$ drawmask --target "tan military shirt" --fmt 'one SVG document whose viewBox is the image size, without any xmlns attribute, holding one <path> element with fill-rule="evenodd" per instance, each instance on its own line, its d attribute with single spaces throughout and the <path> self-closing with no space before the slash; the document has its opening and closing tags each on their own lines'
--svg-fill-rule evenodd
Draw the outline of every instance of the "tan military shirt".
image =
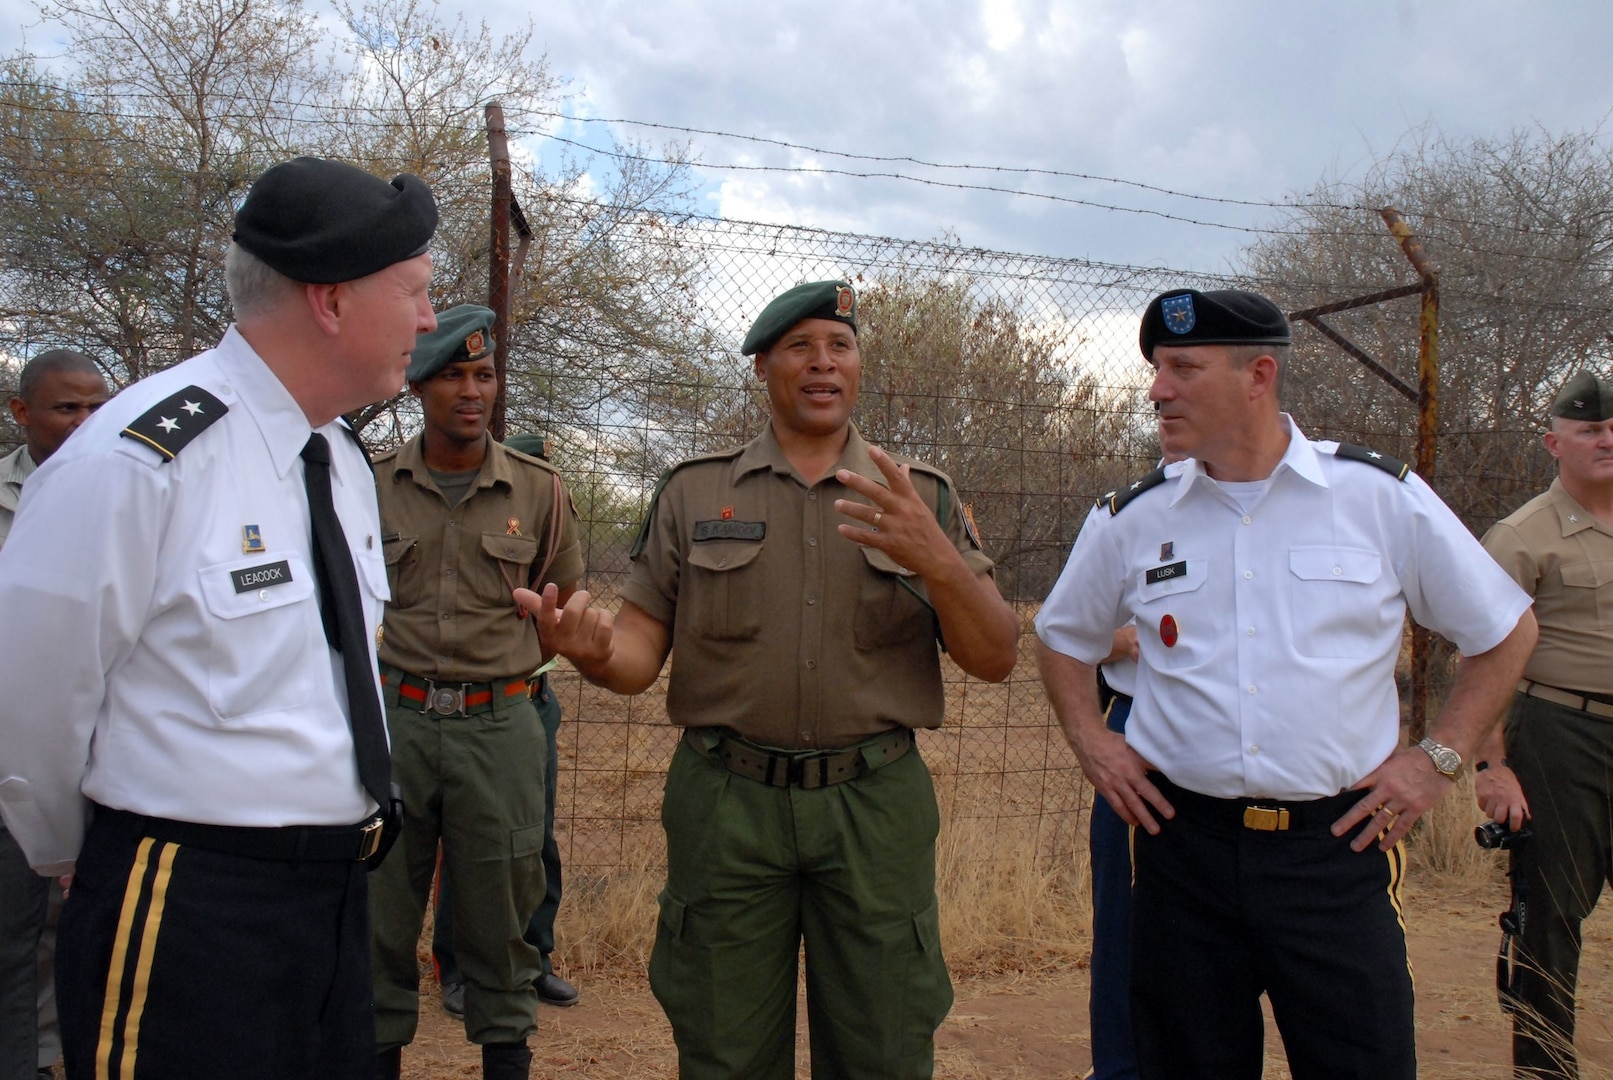
<svg viewBox="0 0 1613 1080">
<path fill-rule="evenodd" d="M 20 499 L 23 484 L 36 469 L 27 446 L 23 444 L 0 459 L 0 546 L 4 543 L 9 534 Z"/>
<path fill-rule="evenodd" d="M 833 509 L 836 498 L 867 501 L 830 476 L 809 488 L 787 460 L 770 428 L 746 447 L 684 463 L 668 475 L 652 506 L 622 596 L 673 630 L 667 709 L 672 722 L 682 726 L 726 726 L 763 745 L 794 749 L 843 746 L 895 727 L 938 727 L 943 718 L 936 616 L 922 599 L 923 581 L 880 552 L 840 536 L 835 526 L 852 521 Z M 948 478 L 927 466 L 910 461 L 915 486 L 971 569 L 983 573 L 993 567 L 965 525 L 960 504 Z M 868 446 L 854 426 L 838 465 L 885 485 L 884 477 L 868 455 Z"/>
<path fill-rule="evenodd" d="M 579 526 L 568 495 L 555 502 L 554 470 L 546 463 L 508 449 L 492 441 L 479 473 L 457 506 L 450 508 L 423 460 L 420 436 L 375 460 L 384 552 L 392 598 L 386 609 L 379 657 L 383 662 L 433 680 L 482 682 L 528 674 L 543 663 L 534 621 L 517 617 L 511 585 L 538 589 L 550 581 L 563 588 L 575 584 L 583 573 Z M 553 513 L 561 514 L 561 530 L 552 563 L 538 581 L 546 553 L 543 549 Z"/>
<path fill-rule="evenodd" d="M 1586 693 L 1613 695 L 1613 539 L 1613 532 L 1574 500 L 1557 479 L 1550 488 L 1495 525 L 1483 536 L 1482 545 L 1534 600 L 1533 610 L 1539 625 L 1539 640 L 1523 674 L 1529 680 Z"/>
</svg>

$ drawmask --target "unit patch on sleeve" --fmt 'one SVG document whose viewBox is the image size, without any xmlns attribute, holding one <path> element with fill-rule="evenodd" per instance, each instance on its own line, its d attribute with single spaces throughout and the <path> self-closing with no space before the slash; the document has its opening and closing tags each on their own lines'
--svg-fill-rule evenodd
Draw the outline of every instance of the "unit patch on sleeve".
<svg viewBox="0 0 1613 1080">
<path fill-rule="evenodd" d="M 170 461 L 193 439 L 227 412 L 229 407 L 203 388 L 191 385 L 159 402 L 124 428 L 121 435 L 151 447 L 162 455 L 165 462 Z"/>
</svg>

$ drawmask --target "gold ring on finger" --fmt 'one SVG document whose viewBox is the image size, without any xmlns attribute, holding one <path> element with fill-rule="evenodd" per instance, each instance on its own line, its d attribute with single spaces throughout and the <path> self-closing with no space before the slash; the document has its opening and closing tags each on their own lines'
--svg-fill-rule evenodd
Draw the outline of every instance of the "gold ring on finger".
<svg viewBox="0 0 1613 1080">
<path fill-rule="evenodd" d="M 882 512 L 876 511 L 876 512 L 873 518 L 873 526 L 877 529 L 882 519 Z"/>
</svg>

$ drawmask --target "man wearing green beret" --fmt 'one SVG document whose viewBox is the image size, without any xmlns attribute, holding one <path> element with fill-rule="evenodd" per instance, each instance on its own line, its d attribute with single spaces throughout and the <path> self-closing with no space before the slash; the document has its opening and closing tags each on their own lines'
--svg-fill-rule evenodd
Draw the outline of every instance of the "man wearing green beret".
<svg viewBox="0 0 1613 1080">
<path fill-rule="evenodd" d="M 671 653 L 667 714 L 685 732 L 669 768 L 662 814 L 668 845 L 668 874 L 650 969 L 651 986 L 672 1024 L 684 1080 L 793 1077 L 798 951 L 805 945 L 812 1076 L 837 1080 L 922 1078 L 933 1075 L 933 1035 L 953 1000 L 939 939 L 934 874 L 938 814 L 930 777 L 915 743 L 915 730 L 940 726 L 944 708 L 940 647 L 967 673 L 996 682 L 1008 676 L 1016 659 L 1019 619 L 999 595 L 967 513 L 944 474 L 866 443 L 851 420 L 861 373 L 854 289 L 844 281 L 800 285 L 770 302 L 742 345 L 768 392 L 772 422 L 751 444 L 684 462 L 662 479 L 640 533 L 619 613 L 588 606 L 588 594 L 522 593 L 551 643 L 592 682 L 620 693 L 639 693 L 653 682 Z"/>
<path fill-rule="evenodd" d="M 540 1002 L 564 1008 L 578 1003 L 578 990 L 553 970 L 552 956 L 555 946 L 555 924 L 563 888 L 562 864 L 554 831 L 558 774 L 557 734 L 563 717 L 559 699 L 545 680 L 533 697 L 544 732 L 547 764 L 545 774 L 545 828 L 542 853 L 545 882 L 544 897 L 528 922 L 523 936 L 541 955 L 542 972 L 534 985 Z M 432 942 L 433 959 L 441 988 L 443 1009 L 456 1018 L 463 1018 L 464 982 L 453 945 L 451 904 L 452 888 L 446 869 L 440 871 L 434 899 L 435 909 Z M 547 440 L 535 434 L 515 433 L 504 439 L 505 448 L 547 461 L 548 455 Z"/>
<path fill-rule="evenodd" d="M 455 883 L 452 898 L 456 950 L 463 976 L 466 1037 L 482 1046 L 483 1075 L 491 1080 L 522 1080 L 529 1075 L 541 956 L 521 935 L 544 893 L 545 735 L 532 699 L 548 695 L 537 626 L 514 601 L 514 590 L 552 585 L 568 597 L 583 572 L 577 520 L 559 476 L 546 462 L 507 449 L 489 437 L 488 424 L 497 393 L 491 309 L 463 304 L 440 314 L 436 331 L 419 337 L 406 375 L 410 391 L 422 403 L 423 431 L 375 463 L 384 555 L 391 591 L 378 653 L 395 770 L 407 807 L 403 839 L 372 883 L 371 904 L 378 1077 L 399 1077 L 402 1046 L 412 1041 L 417 1027 L 419 970 L 415 954 L 440 842 L 445 866 Z"/>
<path fill-rule="evenodd" d="M 1568 380 L 1551 406 L 1545 446 L 1558 463 L 1559 476 L 1548 489 L 1493 526 L 1483 538 L 1484 547 L 1532 598 L 1540 638 L 1523 672 L 1503 733 L 1497 729 L 1480 751 L 1474 788 L 1482 810 L 1514 831 L 1529 822 L 1534 836 L 1511 849 L 1515 915 L 1521 913 L 1511 979 L 1503 989 L 1514 1019 L 1513 1057 L 1518 1078 L 1565 1078 L 1578 1076 L 1574 1047 L 1576 983 L 1583 921 L 1593 910 L 1613 863 L 1613 672 L 1607 661 L 1613 653 L 1613 382 L 1583 370 Z"/>
</svg>

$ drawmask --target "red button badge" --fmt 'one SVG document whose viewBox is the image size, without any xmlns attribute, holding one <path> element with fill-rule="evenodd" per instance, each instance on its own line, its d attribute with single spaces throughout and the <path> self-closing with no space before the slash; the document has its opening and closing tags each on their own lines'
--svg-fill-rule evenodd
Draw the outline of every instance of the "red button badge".
<svg viewBox="0 0 1613 1080">
<path fill-rule="evenodd" d="M 1178 624 L 1172 615 L 1166 614 L 1161 620 L 1159 630 L 1160 637 L 1165 647 L 1172 647 L 1178 642 Z"/>
</svg>

